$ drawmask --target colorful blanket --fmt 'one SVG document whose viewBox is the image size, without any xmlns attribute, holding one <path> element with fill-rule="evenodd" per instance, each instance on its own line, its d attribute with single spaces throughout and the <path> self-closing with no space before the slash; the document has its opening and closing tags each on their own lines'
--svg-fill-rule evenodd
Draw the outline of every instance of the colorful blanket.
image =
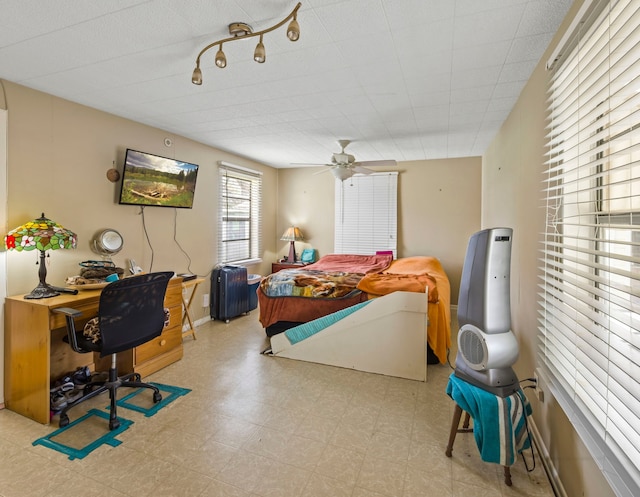
<svg viewBox="0 0 640 497">
<path fill-rule="evenodd" d="M 520 388 L 516 393 L 504 398 L 500 397 L 473 385 L 451 374 L 445 391 L 460 407 L 464 411 L 470 414 L 473 420 L 473 431 L 476 443 L 483 461 L 495 463 L 505 466 L 513 465 L 519 453 L 531 446 L 526 423 L 526 417 L 532 414 L 531 406 Z"/>
<path fill-rule="evenodd" d="M 271 275 L 261 281 L 261 289 L 267 297 L 288 297 L 292 296 L 314 298 L 333 299 L 353 296 L 361 291 L 356 288 L 363 274 L 337 271 L 324 271 L 305 269 L 285 269 Z"/>
</svg>

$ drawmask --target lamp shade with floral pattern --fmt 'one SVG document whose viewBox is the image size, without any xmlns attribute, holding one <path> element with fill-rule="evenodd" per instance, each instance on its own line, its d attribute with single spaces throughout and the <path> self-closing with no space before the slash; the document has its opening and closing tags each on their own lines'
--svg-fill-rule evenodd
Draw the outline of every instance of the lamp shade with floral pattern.
<svg viewBox="0 0 640 497">
<path fill-rule="evenodd" d="M 44 298 L 59 295 L 60 289 L 49 285 L 45 282 L 46 277 L 45 252 L 51 250 L 76 248 L 77 242 L 76 234 L 48 218 L 42 213 L 41 217 L 26 223 L 10 231 L 4 238 L 5 247 L 9 250 L 23 251 L 40 250 L 39 270 L 40 284 L 29 294 L 23 298 L 29 299 Z"/>
</svg>

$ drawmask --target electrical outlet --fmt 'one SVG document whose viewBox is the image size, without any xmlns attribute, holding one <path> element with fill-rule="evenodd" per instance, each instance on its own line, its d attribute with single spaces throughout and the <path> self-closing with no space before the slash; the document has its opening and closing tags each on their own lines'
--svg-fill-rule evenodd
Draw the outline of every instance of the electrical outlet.
<svg viewBox="0 0 640 497">
<path fill-rule="evenodd" d="M 210 303 L 209 296 L 209 294 L 204 294 L 202 300 L 202 307 L 208 307 Z"/>
</svg>

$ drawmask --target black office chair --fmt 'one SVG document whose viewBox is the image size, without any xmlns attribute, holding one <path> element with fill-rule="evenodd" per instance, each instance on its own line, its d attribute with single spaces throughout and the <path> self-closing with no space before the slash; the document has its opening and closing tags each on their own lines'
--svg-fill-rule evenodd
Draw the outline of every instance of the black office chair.
<svg viewBox="0 0 640 497">
<path fill-rule="evenodd" d="M 99 352 L 101 358 L 111 354 L 111 365 L 107 381 L 91 382 L 84 387 L 84 395 L 77 400 L 68 404 L 60 413 L 59 426 L 63 427 L 69 424 L 67 410 L 108 390 L 111 404 L 110 411 L 109 429 L 114 430 L 120 426 L 116 411 L 117 389 L 121 387 L 142 387 L 152 389 L 154 403 L 160 402 L 162 397 L 158 388 L 150 384 L 141 382 L 141 376 L 137 373 L 131 373 L 118 377 L 116 354 L 143 344 L 160 335 L 165 325 L 164 299 L 169 279 L 173 276 L 173 272 L 158 272 L 129 277 L 109 284 L 101 291 L 97 320 L 100 336 L 85 336 L 84 329 L 76 330 L 75 319 L 81 316 L 81 312 L 71 308 L 58 308 L 53 311 L 66 315 L 67 335 L 64 340 L 69 342 L 73 350 L 80 353 Z"/>
</svg>

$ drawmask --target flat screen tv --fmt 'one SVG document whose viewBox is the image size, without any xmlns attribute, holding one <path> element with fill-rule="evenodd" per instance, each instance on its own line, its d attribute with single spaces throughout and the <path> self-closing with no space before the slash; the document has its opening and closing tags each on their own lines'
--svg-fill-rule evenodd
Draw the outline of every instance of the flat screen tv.
<svg viewBox="0 0 640 497">
<path fill-rule="evenodd" d="M 119 200 L 119 204 L 149 206 L 156 206 L 180 208 L 192 208 L 199 165 L 134 150 L 127 149 L 125 157 Z"/>
</svg>

